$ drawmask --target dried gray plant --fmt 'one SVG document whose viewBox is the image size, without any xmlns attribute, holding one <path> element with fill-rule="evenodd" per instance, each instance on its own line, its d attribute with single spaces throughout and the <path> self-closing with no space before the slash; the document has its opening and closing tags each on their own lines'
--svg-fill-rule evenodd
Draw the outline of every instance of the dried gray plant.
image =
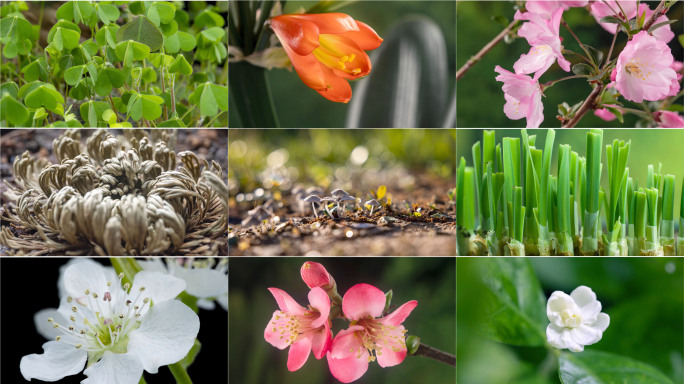
<svg viewBox="0 0 684 384">
<path fill-rule="evenodd" d="M 22 255 L 60 254 L 65 255 L 93 254 L 98 255 L 217 255 L 222 245 L 226 243 L 228 207 L 228 189 L 222 178 L 222 168 L 218 163 L 201 160 L 191 151 L 175 153 L 176 132 L 172 130 L 152 130 L 148 132 L 138 129 L 124 130 L 124 136 L 118 138 L 103 129 L 97 130 L 85 141 L 85 149 L 81 143 L 81 130 L 68 130 L 53 142 L 53 151 L 60 164 L 52 164 L 25 153 L 15 159 L 13 166 L 16 185 L 7 182 L 9 189 L 6 194 L 11 202 L 2 213 L 3 226 L 0 231 L 0 244 L 8 247 L 11 254 Z"/>
</svg>

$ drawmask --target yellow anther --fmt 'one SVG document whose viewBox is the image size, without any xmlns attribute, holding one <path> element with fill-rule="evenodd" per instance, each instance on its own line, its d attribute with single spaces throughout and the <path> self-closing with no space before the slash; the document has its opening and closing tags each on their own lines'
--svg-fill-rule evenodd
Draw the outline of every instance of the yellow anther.
<svg viewBox="0 0 684 384">
<path fill-rule="evenodd" d="M 349 58 L 349 56 L 345 56 L 347 55 L 343 56 L 340 60 L 341 62 L 345 62 L 350 61 Z"/>
<path fill-rule="evenodd" d="M 361 69 L 360 68 L 356 68 L 352 70 L 352 73 L 355 75 L 359 74 L 361 71 Z"/>
<path fill-rule="evenodd" d="M 350 54 L 349 57 L 349 62 L 353 62 L 355 58 L 355 54 Z"/>
</svg>

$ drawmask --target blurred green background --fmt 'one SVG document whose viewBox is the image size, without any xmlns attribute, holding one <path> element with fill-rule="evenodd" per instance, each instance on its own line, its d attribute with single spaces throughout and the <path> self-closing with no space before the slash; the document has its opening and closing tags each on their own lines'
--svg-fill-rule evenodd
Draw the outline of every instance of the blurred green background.
<svg viewBox="0 0 684 384">
<path fill-rule="evenodd" d="M 275 108 L 281 127 L 303 128 L 344 127 L 349 104 L 331 102 L 303 84 L 295 71 L 290 72 L 284 69 L 267 70 L 267 79 L 269 83 Z M 454 87 L 456 67 L 455 1 L 345 1 L 349 4 L 333 11 L 347 14 L 369 25 L 382 37 L 390 31 L 395 23 L 411 15 L 421 15 L 429 18 L 438 24 L 444 35 L 446 42 L 450 84 L 448 88 L 450 97 Z M 283 13 L 292 13 L 300 9 L 310 9 L 317 1 L 287 1 Z M 352 91 L 356 88 L 355 82 L 351 80 Z M 368 51 L 370 57 L 373 51 Z M 230 121 L 236 121 L 233 116 Z"/>
<path fill-rule="evenodd" d="M 639 182 L 639 186 L 645 187 L 648 165 L 653 164 L 658 170 L 658 164 L 662 163 L 662 173 L 675 175 L 676 184 L 675 189 L 675 221 L 678 216 L 680 204 L 680 197 L 684 175 L 684 130 L 670 129 L 605 129 L 603 133 L 603 145 L 602 158 L 603 168 L 601 185 L 604 189 L 608 189 L 605 146 L 612 143 L 616 139 L 627 141 L 631 139 L 631 148 L 627 165 L 629 169 L 629 176 Z M 558 144 L 568 144 L 581 156 L 586 156 L 586 136 L 587 130 L 567 130 L 556 130 L 551 170 L 553 175 L 557 176 Z M 482 129 L 457 129 L 457 158 L 465 157 L 468 166 L 472 166 L 472 153 L 471 148 L 476 141 L 482 142 Z M 496 129 L 496 143 L 500 143 L 503 137 L 521 137 L 520 129 Z M 536 148 L 543 149 L 546 137 L 547 130 L 528 130 L 528 135 L 537 135 Z"/>
<path fill-rule="evenodd" d="M 229 366 L 230 382 L 248 384 L 302 384 L 339 383 L 329 372 L 326 359 L 317 360 L 311 355 L 304 366 L 296 372 L 288 372 L 286 364 L 289 351 L 277 349 L 265 341 L 263 335 L 266 324 L 278 308 L 275 300 L 266 288 L 273 287 L 280 288 L 289 294 L 301 305 L 308 305 L 307 295 L 309 290 L 300 278 L 300 268 L 306 260 L 302 258 L 233 258 L 230 263 Z M 426 344 L 452 354 L 456 353 L 456 259 L 450 258 L 317 258 L 319 262 L 332 274 L 338 286 L 338 291 L 342 297 L 348 288 L 359 283 L 371 284 L 386 292 L 392 288 L 393 294 L 392 306 L 398 306 L 410 300 L 418 300 L 417 306 L 403 324 L 410 335 L 419 336 Z M 408 356 L 401 364 L 394 367 L 382 368 L 376 363 L 371 363 L 365 375 L 354 383 L 454 383 L 456 373 L 455 368 L 428 358 Z M 347 322 L 336 319 L 333 323 L 334 333 L 347 328 Z"/>
<path fill-rule="evenodd" d="M 526 54 L 530 47 L 525 38 L 517 38 L 510 44 L 501 42 L 488 53 L 463 76 L 457 85 L 457 127 L 471 128 L 478 127 L 526 127 L 526 119 L 514 120 L 508 119 L 502 110 L 505 103 L 501 82 L 495 80 L 496 74 L 493 70 L 497 64 L 514 73 L 513 65 L 522 54 Z M 492 18 L 497 16 L 505 17 L 510 23 L 515 13 L 514 1 L 457 1 L 457 64 L 459 68 L 472 56 L 506 27 Z M 545 120 L 540 127 L 559 127 L 557 106 L 565 101 L 571 106 L 585 99 L 592 90 L 584 78 L 564 81 L 545 91 L 543 100 Z M 598 26 L 594 18 L 583 8 L 571 8 L 563 13 L 563 18 L 583 43 L 590 45 L 602 51 L 605 55 L 609 50 L 613 35 Z M 624 125 L 618 121 L 606 122 L 590 112 L 579 122 L 578 127 L 634 127 L 637 119 L 632 115 L 626 115 Z M 684 12 L 684 4 L 679 3 L 668 12 L 670 19 L 680 19 L 671 26 L 676 36 L 684 33 L 682 19 Z M 560 26 L 560 34 L 565 48 L 578 53 L 583 51 L 566 28 Z M 564 71 L 555 63 L 546 73 L 541 76 L 540 82 L 546 82 L 573 74 Z M 681 61 L 684 57 L 683 50 L 676 37 L 668 44 L 675 59 Z M 623 33 L 618 36 L 614 53 L 621 51 L 626 42 L 626 35 Z M 581 61 L 579 57 L 567 54 L 566 59 L 575 64 Z M 631 108 L 636 107 L 633 103 L 626 101 L 625 106 Z M 653 10 L 659 2 L 650 2 L 650 6 Z M 682 97 L 677 101 L 682 104 Z"/>
<path fill-rule="evenodd" d="M 387 181 L 400 185 L 408 180 L 390 180 L 392 176 L 401 177 L 407 170 L 449 180 L 452 185 L 455 180 L 455 151 L 456 129 L 367 129 L 347 130 L 343 129 L 257 130 L 241 130 L 231 129 L 229 133 L 229 186 L 232 191 L 247 192 L 259 187 L 269 189 L 276 185 L 285 190 L 298 183 L 311 184 L 326 188 L 334 183 L 345 185 L 349 188 L 361 188 L 363 185 L 351 185 L 354 174 L 372 174 L 371 182 L 375 183 L 374 188 Z"/>
<path fill-rule="evenodd" d="M 586 285 L 596 293 L 604 312 L 610 316 L 610 324 L 599 342 L 584 349 L 604 351 L 627 356 L 654 366 L 677 383 L 684 383 L 684 260 L 680 258 L 556 258 L 530 258 L 547 299 L 557 289 L 568 294 L 580 285 Z M 542 384 L 559 383 L 557 367 L 550 366 L 544 375 L 546 367 L 542 364 L 548 352 L 542 347 L 516 347 L 489 341 L 479 337 L 477 329 L 480 322 L 483 288 L 479 274 L 484 264 L 493 261 L 487 258 L 458 258 L 458 373 L 459 383 L 516 384 Z"/>
</svg>

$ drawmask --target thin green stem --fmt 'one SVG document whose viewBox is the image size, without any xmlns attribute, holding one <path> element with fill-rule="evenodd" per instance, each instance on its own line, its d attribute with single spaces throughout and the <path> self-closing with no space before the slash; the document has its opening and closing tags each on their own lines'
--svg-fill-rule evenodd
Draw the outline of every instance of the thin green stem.
<svg viewBox="0 0 684 384">
<path fill-rule="evenodd" d="M 593 57 L 592 56 L 586 47 L 579 39 L 569 26 L 565 20 L 561 19 L 561 24 L 568 30 L 578 43 L 583 50 L 587 56 L 589 58 Z M 596 63 L 592 64 L 596 70 Z"/>
<path fill-rule="evenodd" d="M 542 91 L 543 91 L 551 87 L 557 83 L 562 81 L 579 78 L 586 78 L 589 76 L 585 75 L 572 75 L 570 76 L 564 77 L 541 84 L 541 87 Z"/>
<path fill-rule="evenodd" d="M 192 107 L 187 110 L 185 114 L 181 117 L 181 121 L 182 120 L 191 112 L 196 108 L 196 105 L 192 105 Z"/>
<path fill-rule="evenodd" d="M 222 111 L 222 112 L 217 114 L 206 126 L 207 127 L 211 127 L 215 120 L 220 116 L 225 113 L 227 113 L 227 111 Z"/>
<path fill-rule="evenodd" d="M 606 69 L 610 61 L 610 58 L 612 54 L 616 41 L 617 36 L 619 32 L 619 28 L 614 35 L 613 38 L 609 51 L 608 56 L 607 54 L 605 62 L 604 64 L 603 69 Z"/>
<path fill-rule="evenodd" d="M 144 374 L 143 376 L 142 374 L 138 384 L 147 384 L 144 378 Z"/>
<path fill-rule="evenodd" d="M 177 384 L 192 384 L 192 381 L 189 376 L 186 370 L 180 362 L 168 365 L 168 367 L 175 379 Z"/>
</svg>

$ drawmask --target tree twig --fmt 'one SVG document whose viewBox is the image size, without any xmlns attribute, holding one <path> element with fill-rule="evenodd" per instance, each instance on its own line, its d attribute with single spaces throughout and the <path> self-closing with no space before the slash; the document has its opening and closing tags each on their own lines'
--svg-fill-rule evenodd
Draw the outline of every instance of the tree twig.
<svg viewBox="0 0 684 384">
<path fill-rule="evenodd" d="M 475 55 L 470 58 L 462 67 L 458 69 L 456 76 L 457 81 L 475 64 L 482 59 L 483 56 L 487 53 L 505 37 L 511 31 L 516 27 L 519 21 L 515 20 L 509 24 L 506 28 L 493 39 L 488 43 Z"/>
<path fill-rule="evenodd" d="M 583 117 L 590 109 L 592 109 L 598 97 L 604 88 L 604 83 L 599 83 L 590 94 L 586 99 L 582 105 L 578 110 L 573 118 L 561 127 L 564 128 L 573 128 Z"/>
<path fill-rule="evenodd" d="M 656 8 L 654 12 L 650 17 L 645 23 L 641 29 L 644 30 L 648 31 L 653 25 L 656 21 L 656 19 L 663 15 L 669 10 L 668 8 L 664 6 L 666 1 L 667 0 L 662 0 Z"/>
<path fill-rule="evenodd" d="M 413 355 L 420 356 L 428 357 L 441 362 L 449 365 L 456 366 L 456 356 L 426 345 L 421 342 L 417 350 Z"/>
</svg>

